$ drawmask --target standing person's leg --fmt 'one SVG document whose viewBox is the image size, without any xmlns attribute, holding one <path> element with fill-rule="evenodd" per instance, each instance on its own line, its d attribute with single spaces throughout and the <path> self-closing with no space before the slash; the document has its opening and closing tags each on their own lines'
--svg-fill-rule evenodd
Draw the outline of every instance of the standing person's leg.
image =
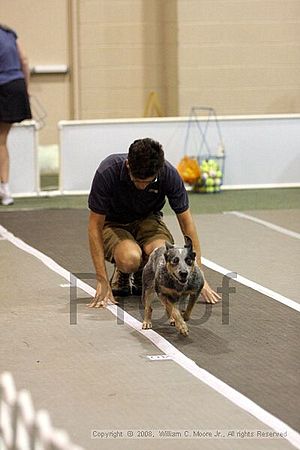
<svg viewBox="0 0 300 450">
<path fill-rule="evenodd" d="M 8 183 L 9 175 L 9 155 L 7 145 L 7 140 L 8 134 L 12 125 L 11 123 L 0 122 L 0 177 L 1 183 Z"/>
<path fill-rule="evenodd" d="M 0 192 L 0 197 L 2 197 L 2 205 L 9 205 L 13 203 L 13 200 L 10 193 L 8 184 L 9 178 L 9 155 L 7 145 L 7 137 L 12 125 L 12 123 L 0 122 L 0 179 L 1 183 Z"/>
</svg>

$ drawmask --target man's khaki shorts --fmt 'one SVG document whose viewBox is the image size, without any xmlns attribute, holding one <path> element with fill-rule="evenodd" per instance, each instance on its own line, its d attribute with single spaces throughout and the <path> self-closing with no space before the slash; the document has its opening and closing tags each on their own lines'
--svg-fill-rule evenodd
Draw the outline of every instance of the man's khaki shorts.
<svg viewBox="0 0 300 450">
<path fill-rule="evenodd" d="M 157 239 L 162 239 L 174 243 L 173 237 L 159 214 L 153 214 L 143 219 L 134 221 L 130 223 L 124 224 L 108 221 L 105 222 L 103 231 L 103 235 L 105 259 L 110 262 L 114 262 L 113 256 L 115 247 L 120 241 L 128 239 L 138 243 L 141 248 L 146 244 Z"/>
</svg>

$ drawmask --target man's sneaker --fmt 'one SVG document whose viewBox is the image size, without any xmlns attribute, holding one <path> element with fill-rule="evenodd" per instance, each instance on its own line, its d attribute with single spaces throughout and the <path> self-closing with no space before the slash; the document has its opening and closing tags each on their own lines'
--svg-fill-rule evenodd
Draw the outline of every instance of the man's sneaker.
<svg viewBox="0 0 300 450">
<path fill-rule="evenodd" d="M 112 292 L 114 296 L 128 296 L 131 294 L 130 279 L 130 274 L 124 273 L 120 271 L 115 267 L 115 269 L 112 277 L 110 281 Z"/>
<path fill-rule="evenodd" d="M 1 202 L 3 206 L 8 206 L 13 204 L 14 202 L 14 201 L 11 195 L 8 187 L 3 185 L 1 185 L 0 188 L 0 198 L 2 199 Z"/>
<path fill-rule="evenodd" d="M 132 295 L 134 295 L 138 296 L 142 294 L 142 274 L 143 270 L 141 268 L 139 271 L 135 272 L 132 276 Z"/>
</svg>

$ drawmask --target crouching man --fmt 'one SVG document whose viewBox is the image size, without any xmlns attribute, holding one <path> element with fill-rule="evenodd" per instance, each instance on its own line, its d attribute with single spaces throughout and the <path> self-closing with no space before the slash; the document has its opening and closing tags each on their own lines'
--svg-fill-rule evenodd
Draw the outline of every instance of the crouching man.
<svg viewBox="0 0 300 450">
<path fill-rule="evenodd" d="M 100 164 L 94 177 L 88 201 L 90 210 L 89 223 L 88 229 L 90 249 L 97 277 L 96 295 L 88 306 L 97 307 L 105 306 L 109 303 L 116 303 L 115 297 L 119 296 L 140 295 L 142 290 L 142 270 L 150 254 L 155 248 L 163 246 L 166 240 L 174 244 L 174 239 L 163 220 L 162 210 L 167 198 L 171 207 L 175 213 L 183 235 L 189 236 L 192 240 L 198 264 L 201 268 L 201 251 L 196 229 L 189 207 L 188 196 L 181 178 L 177 171 L 164 157 L 162 146 L 157 142 L 149 138 L 135 140 L 130 146 L 127 154 L 113 154 L 104 159 Z M 216 303 L 221 297 L 205 282 L 201 294 L 207 303 Z M 109 282 L 105 264 L 105 260 L 113 263 L 115 267 L 113 275 Z"/>
</svg>

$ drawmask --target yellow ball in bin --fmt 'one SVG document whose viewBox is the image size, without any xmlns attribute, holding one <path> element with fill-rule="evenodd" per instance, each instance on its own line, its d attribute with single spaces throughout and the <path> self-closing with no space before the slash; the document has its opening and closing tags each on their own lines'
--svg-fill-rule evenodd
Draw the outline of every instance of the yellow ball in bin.
<svg viewBox="0 0 300 450">
<path fill-rule="evenodd" d="M 215 189 L 214 186 L 209 186 L 206 188 L 206 192 L 211 193 L 213 193 Z"/>
<path fill-rule="evenodd" d="M 206 182 L 206 186 L 208 187 L 212 187 L 214 184 L 214 180 L 210 177 L 208 178 L 207 178 Z"/>
<path fill-rule="evenodd" d="M 209 167 L 207 162 L 205 161 L 203 161 L 201 165 L 201 168 L 202 172 L 207 172 L 209 171 Z"/>
</svg>

